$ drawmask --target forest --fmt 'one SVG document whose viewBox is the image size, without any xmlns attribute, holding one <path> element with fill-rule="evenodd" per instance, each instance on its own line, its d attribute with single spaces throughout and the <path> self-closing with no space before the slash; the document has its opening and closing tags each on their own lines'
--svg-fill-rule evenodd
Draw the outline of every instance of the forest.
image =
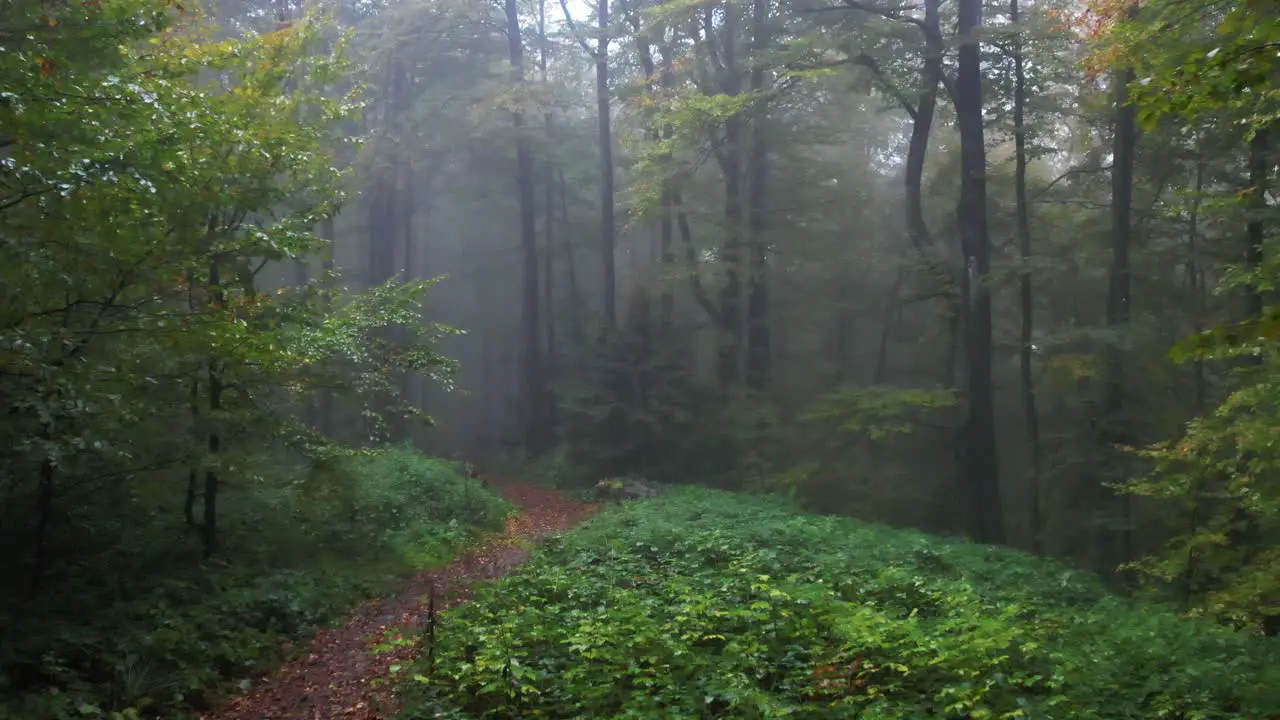
<svg viewBox="0 0 1280 720">
<path fill-rule="evenodd" d="M 0 720 L 556 718 L 1143 718 L 1260 720 L 1280 716 L 1280 185 L 1280 4 L 1259 0 L 8 0 L 0 5 L 0 547 Z"/>
</svg>

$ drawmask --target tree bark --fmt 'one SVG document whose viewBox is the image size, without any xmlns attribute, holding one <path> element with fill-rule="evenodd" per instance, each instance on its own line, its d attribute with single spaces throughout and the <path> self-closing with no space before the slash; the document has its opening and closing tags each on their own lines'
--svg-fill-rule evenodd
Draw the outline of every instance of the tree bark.
<svg viewBox="0 0 1280 720">
<path fill-rule="evenodd" d="M 978 35 L 982 25 L 982 0 L 959 0 L 957 29 L 959 41 L 955 102 L 961 145 L 961 189 L 957 218 L 962 252 L 966 266 L 968 311 L 965 326 L 965 352 L 968 396 L 967 420 L 965 426 L 965 493 L 968 503 L 968 523 L 970 535 L 980 542 L 1001 543 L 1005 537 L 999 490 L 993 401 L 991 293 L 988 283 L 989 253 L 981 62 Z"/>
<path fill-rule="evenodd" d="M 1249 157 L 1248 161 L 1250 189 L 1248 204 L 1246 267 L 1249 272 L 1260 272 L 1263 263 L 1265 230 L 1263 215 L 1267 208 L 1267 195 L 1269 188 L 1270 163 L 1269 158 L 1270 128 L 1259 128 L 1249 142 Z M 1256 283 L 1250 283 L 1248 291 L 1246 305 L 1246 317 L 1252 319 L 1260 318 L 1263 314 L 1265 302 L 1263 294 Z M 1261 364 L 1261 356 L 1252 356 L 1250 364 Z"/>
<path fill-rule="evenodd" d="M 217 464 L 221 448 L 221 438 L 218 428 L 224 386 L 221 363 L 215 358 L 210 357 L 207 363 L 207 373 L 209 429 L 207 436 L 207 448 L 209 455 L 205 468 L 202 504 L 203 514 L 201 530 L 203 555 L 206 560 L 212 558 L 219 550 L 218 506 L 220 481 Z M 209 278 L 213 304 L 223 311 L 226 307 L 225 292 L 221 286 L 219 261 L 215 260 L 210 263 Z"/>
<path fill-rule="evenodd" d="M 575 349 L 581 349 L 585 341 L 585 334 L 579 301 L 581 294 L 577 278 L 575 249 L 569 241 L 564 246 L 566 279 L 569 302 L 568 308 L 570 341 Z M 566 234 L 570 218 L 568 206 L 568 188 L 563 169 L 558 167 L 557 172 L 560 206 L 560 226 Z M 581 358 L 581 353 L 571 353 L 576 357 Z"/>
<path fill-rule="evenodd" d="M 52 458 L 47 454 L 42 458 L 39 468 L 36 504 L 36 523 L 30 581 L 31 596 L 39 595 L 44 588 L 48 565 L 48 542 L 54 506 L 56 471 Z M 51 426 L 46 424 L 44 431 L 45 436 L 52 436 Z"/>
<path fill-rule="evenodd" d="M 1030 476 L 1028 480 L 1028 508 L 1032 552 L 1043 553 L 1044 545 L 1040 491 L 1041 477 L 1041 446 L 1036 396 L 1032 374 L 1034 313 L 1032 280 L 1030 268 L 1031 250 L 1030 211 L 1027 193 L 1027 156 L 1026 143 L 1027 131 L 1025 123 L 1026 88 L 1022 29 L 1020 25 L 1019 0 L 1010 0 L 1010 19 L 1015 28 L 1014 51 L 1014 100 L 1013 114 L 1015 138 L 1015 211 L 1020 260 L 1022 264 L 1019 286 L 1020 313 L 1021 317 L 1019 343 L 1019 382 L 1024 414 L 1030 463 Z"/>
<path fill-rule="evenodd" d="M 1112 254 L 1109 270 L 1109 284 L 1106 311 L 1106 324 L 1111 333 L 1105 352 L 1104 419 L 1101 438 L 1106 447 L 1127 442 L 1128 433 L 1125 412 L 1125 347 L 1122 339 L 1127 336 L 1131 312 L 1131 282 L 1130 249 L 1132 238 L 1132 206 L 1135 156 L 1137 139 L 1136 108 L 1128 101 L 1128 86 L 1134 79 L 1134 71 L 1126 68 L 1115 72 L 1115 117 L 1111 220 Z M 1112 571 L 1131 557 L 1130 504 L 1128 495 L 1122 494 L 1112 502 L 1119 516 L 1120 529 L 1116 530 L 1100 529 L 1099 550 L 1104 569 Z"/>
<path fill-rule="evenodd" d="M 1203 314 L 1205 310 L 1205 297 L 1199 246 L 1199 220 L 1204 178 L 1204 162 L 1197 159 L 1194 169 L 1193 194 L 1189 215 L 1187 277 L 1192 300 L 1192 328 L 1194 333 L 1198 334 L 1203 331 Z M 1204 411 L 1207 399 L 1207 392 L 1204 362 L 1198 356 L 1193 363 L 1193 409 L 1198 415 Z"/>
<path fill-rule="evenodd" d="M 555 135 L 553 114 L 549 111 L 544 114 L 544 121 L 547 144 L 543 181 L 543 212 L 544 218 L 543 239 L 543 297 L 542 310 L 545 315 L 545 373 L 549 385 L 554 387 L 559 365 L 554 305 L 554 245 L 556 240 L 555 229 L 555 170 L 554 149 Z M 548 67 L 548 48 L 546 34 L 546 0 L 539 0 L 538 9 L 539 60 L 540 78 L 544 86 L 549 82 Z M 553 390 L 548 388 L 548 420 L 551 424 L 553 435 L 559 423 L 556 401 Z"/>
<path fill-rule="evenodd" d="M 328 241 L 322 265 L 324 276 L 322 281 L 326 292 L 323 301 L 326 312 L 332 308 L 332 278 L 335 267 L 334 247 L 335 235 L 334 221 L 332 217 L 326 217 L 320 223 L 320 237 Z M 333 389 L 325 388 L 320 391 L 317 407 L 317 429 L 328 438 L 333 439 L 336 431 L 335 404 L 335 395 Z"/>
<path fill-rule="evenodd" d="M 767 210 L 768 153 L 764 112 L 757 112 L 752 119 L 752 135 L 749 161 L 747 227 L 749 238 L 748 246 L 750 254 L 746 324 L 747 358 L 746 381 L 748 388 L 758 392 L 766 389 L 770 375 L 771 341 L 769 318 L 768 249 L 766 236 Z M 752 24 L 752 59 L 749 86 L 753 96 L 758 96 L 764 89 L 764 53 L 768 43 L 768 0 L 754 0 Z"/>
<path fill-rule="evenodd" d="M 725 183 L 723 212 L 726 224 L 726 236 L 722 245 L 719 259 L 724 269 L 724 280 L 720 300 L 721 323 L 726 332 L 721 333 L 717 370 L 721 388 L 727 391 L 741 383 L 744 322 L 741 273 L 743 201 L 742 182 L 742 117 L 735 112 L 724 120 L 724 149 L 718 156 Z M 722 57 L 723 67 L 719 85 L 724 94 L 733 97 L 741 95 L 741 80 L 737 59 L 738 11 L 733 2 L 724 4 L 724 15 Z M 709 20 L 705 29 L 706 42 L 711 46 L 715 38 Z"/>
<path fill-rule="evenodd" d="M 597 0 L 598 39 L 595 61 L 597 111 L 599 128 L 601 187 L 601 247 L 603 267 L 605 326 L 611 329 L 616 326 L 616 284 L 615 241 L 616 230 L 615 217 L 614 178 L 608 62 L 609 58 L 609 0 Z"/>
<path fill-rule="evenodd" d="M 670 339 L 674 326 L 675 304 L 674 289 L 669 279 L 670 272 L 674 267 L 674 180 L 670 177 L 669 154 L 663 153 L 660 164 L 661 180 L 658 232 L 658 251 L 661 273 L 660 307 L 659 312 L 661 333 L 664 338 Z M 645 36 L 634 7 L 628 3 L 625 7 L 635 35 L 638 53 L 647 84 L 651 84 L 658 71 L 654 60 L 651 42 Z M 660 88 L 669 88 L 673 80 L 669 52 L 663 52 Z M 655 143 L 673 136 L 673 128 L 668 124 L 662 128 L 653 128 L 650 135 Z"/>
<path fill-rule="evenodd" d="M 540 315 L 539 270 L 537 239 L 533 158 L 528 138 L 525 134 L 523 116 L 519 111 L 511 113 L 515 137 L 523 264 L 522 301 L 522 373 L 525 416 L 524 421 L 524 440 L 527 452 L 535 456 L 548 449 L 549 428 L 542 360 L 542 329 Z M 523 48 L 517 0 L 505 0 L 509 57 L 512 80 L 518 84 L 524 81 Z"/>
</svg>

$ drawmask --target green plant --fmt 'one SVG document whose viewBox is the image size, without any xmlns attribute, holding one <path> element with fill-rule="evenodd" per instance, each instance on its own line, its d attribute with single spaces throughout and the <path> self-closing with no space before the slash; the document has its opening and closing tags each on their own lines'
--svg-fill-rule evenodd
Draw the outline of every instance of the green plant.
<svg viewBox="0 0 1280 720">
<path fill-rule="evenodd" d="M 146 715 L 178 713 L 207 706 L 223 682 L 251 675 L 279 660 L 287 644 L 303 640 L 316 628 L 344 614 L 353 603 L 381 591 L 405 572 L 444 562 L 475 535 L 500 527 L 511 506 L 450 462 L 420 456 L 405 446 L 343 456 L 308 473 L 281 464 L 269 470 L 295 480 L 274 494 L 247 492 L 227 495 L 227 547 L 236 562 L 197 564 L 192 553 L 174 555 L 172 538 L 182 536 L 177 524 L 152 523 L 120 538 L 119 547 L 96 560 L 115 569 L 115 586 L 105 587 L 88 582 L 68 586 L 58 599 L 24 611 L 22 625 L 5 625 L 0 631 L 0 717 L 24 720 L 83 718 L 122 720 L 131 709 Z M 119 517 L 147 517 L 150 508 L 125 505 L 112 509 Z M 104 576 L 97 569 L 86 577 Z"/>
<path fill-rule="evenodd" d="M 408 718 L 648 718 L 654 717 L 811 718 L 1137 718 L 1166 717 L 1231 718 L 1265 717 L 1280 710 L 1280 654 L 1275 646 L 1206 622 L 1185 620 L 1163 608 L 1115 598 L 1093 576 L 1010 550 L 952 542 L 849 520 L 800 514 L 783 501 L 683 488 L 653 501 L 608 509 L 582 528 L 545 547 L 532 562 L 448 615 L 436 633 L 436 647 L 416 669 L 415 693 Z"/>
</svg>

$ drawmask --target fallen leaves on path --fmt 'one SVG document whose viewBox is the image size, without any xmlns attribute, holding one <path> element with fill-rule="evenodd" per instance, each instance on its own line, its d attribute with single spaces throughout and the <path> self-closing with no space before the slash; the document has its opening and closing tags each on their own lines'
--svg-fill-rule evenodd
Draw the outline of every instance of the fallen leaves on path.
<svg viewBox="0 0 1280 720">
<path fill-rule="evenodd" d="M 544 536 L 569 529 L 590 515 L 598 506 L 573 501 L 560 492 L 518 483 L 494 483 L 495 488 L 520 508 L 519 513 L 508 518 L 503 535 L 493 537 L 444 568 L 420 574 L 391 598 L 364 604 L 342 627 L 322 629 L 315 637 L 308 652 L 292 660 L 217 711 L 201 716 L 203 720 L 384 720 L 394 714 L 396 706 L 395 687 L 390 681 L 393 667 L 407 666 L 414 655 L 418 630 L 426 625 L 429 603 L 438 613 L 469 598 L 472 582 L 498 579 L 529 558 L 529 547 Z M 391 650 L 374 653 L 374 647 L 397 640 Z"/>
</svg>

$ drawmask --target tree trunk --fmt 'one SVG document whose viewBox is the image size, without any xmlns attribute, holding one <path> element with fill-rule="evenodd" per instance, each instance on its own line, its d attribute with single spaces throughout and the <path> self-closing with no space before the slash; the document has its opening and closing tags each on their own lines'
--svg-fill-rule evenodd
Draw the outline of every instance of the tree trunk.
<svg viewBox="0 0 1280 720">
<path fill-rule="evenodd" d="M 724 150 L 718 155 L 725 185 L 723 212 L 726 225 L 726 236 L 722 244 L 719 260 L 725 270 L 720 302 L 721 326 L 717 370 L 721 388 L 727 391 L 741 383 L 744 324 L 741 281 L 743 200 L 742 185 L 742 117 L 735 113 L 724 119 Z M 725 95 L 736 97 L 741 94 L 741 79 L 737 62 L 738 10 L 732 1 L 724 5 L 722 58 L 723 66 L 720 88 Z M 708 46 L 715 41 L 708 21 L 705 35 Z"/>
<path fill-rule="evenodd" d="M 603 283 L 605 326 L 610 329 L 616 327 L 616 293 L 614 171 L 612 143 L 609 77 L 609 0 L 597 0 L 598 37 L 595 58 L 596 92 L 601 182 L 601 247 L 603 266 Z"/>
<path fill-rule="evenodd" d="M 545 374 L 552 388 L 558 376 L 559 359 L 554 308 L 554 273 L 555 215 L 555 172 L 554 149 L 555 135 L 553 114 L 548 111 L 544 116 L 547 150 L 543 179 L 543 212 L 544 218 L 543 239 L 543 295 L 542 310 L 545 314 Z M 544 86 L 549 82 L 548 67 L 548 50 L 546 34 L 546 0 L 539 0 L 538 9 L 539 58 L 540 78 Z M 559 423 L 557 410 L 558 404 L 552 390 L 548 389 L 548 420 L 551 424 L 553 434 Z"/>
<path fill-rule="evenodd" d="M 1250 190 L 1248 197 L 1248 207 L 1246 267 L 1249 272 L 1260 272 L 1263 260 L 1265 231 L 1264 216 L 1266 212 L 1270 170 L 1269 151 L 1270 129 L 1257 129 L 1249 144 L 1249 157 L 1248 161 Z M 1260 318 L 1263 314 L 1265 303 L 1263 293 L 1256 283 L 1250 283 L 1246 303 L 1246 317 L 1250 319 Z M 1261 355 L 1250 357 L 1250 364 L 1261 364 Z"/>
<path fill-rule="evenodd" d="M 218 552 L 218 504 L 220 485 L 217 463 L 221 447 L 221 439 L 218 429 L 219 417 L 222 407 L 222 393 L 224 386 L 221 366 L 217 358 L 210 358 L 207 364 L 207 373 L 209 424 L 207 439 L 208 458 L 204 476 L 202 534 L 203 555 L 206 560 L 211 558 Z M 225 293 L 221 286 L 219 263 L 215 260 L 209 264 L 209 283 L 212 290 L 212 301 L 221 311 L 226 308 Z"/>
<path fill-rule="evenodd" d="M 1043 532 L 1041 518 L 1040 478 L 1041 470 L 1041 449 L 1038 414 L 1032 372 L 1034 314 L 1032 280 L 1030 268 L 1031 244 L 1029 205 L 1027 194 L 1027 163 L 1025 114 L 1026 90 L 1022 29 L 1020 25 L 1019 0 L 1010 0 L 1010 19 L 1015 27 L 1014 54 L 1015 76 L 1013 117 L 1015 133 L 1015 210 L 1020 259 L 1023 267 L 1020 276 L 1019 293 L 1021 318 L 1019 344 L 1019 383 L 1022 400 L 1030 461 L 1030 476 L 1028 480 L 1028 509 L 1032 552 L 1043 553 Z"/>
<path fill-rule="evenodd" d="M 750 256 L 747 307 L 747 356 L 746 381 L 748 388 L 760 392 L 766 389 L 770 376 L 771 342 L 769 320 L 768 249 L 766 238 L 767 211 L 766 207 L 768 171 L 767 163 L 768 153 L 764 121 L 765 113 L 757 111 L 752 121 L 752 141 L 749 163 L 747 224 Z M 768 0 L 753 0 L 752 38 L 753 54 L 749 88 L 754 96 L 758 96 L 764 88 L 764 52 L 768 42 Z"/>
<path fill-rule="evenodd" d="M 965 353 L 968 396 L 968 410 L 965 428 L 965 487 L 968 504 L 968 523 L 971 536 L 980 542 L 999 543 L 1005 540 L 999 489 L 993 402 L 991 292 L 988 284 L 989 254 L 981 62 L 978 36 L 982 25 L 982 0 L 959 0 L 957 29 L 959 41 L 955 104 L 961 144 L 961 189 L 957 218 L 961 244 L 967 272 L 968 311 L 965 326 Z"/>
<path fill-rule="evenodd" d="M 531 148 L 524 130 L 524 120 L 521 112 L 512 112 L 512 120 L 515 136 L 523 263 L 522 304 L 522 373 L 525 416 L 524 421 L 524 440 L 527 452 L 535 456 L 546 450 L 549 439 L 545 381 L 542 360 L 542 328 L 540 314 L 539 270 L 536 223 L 534 167 Z M 513 82 L 524 82 L 523 50 L 517 0 L 505 0 L 509 56 Z"/>
<path fill-rule="evenodd" d="M 658 170 L 662 173 L 661 181 L 658 233 L 658 255 L 661 268 L 660 308 L 659 312 L 661 333 L 664 339 L 670 339 L 674 327 L 675 305 L 674 289 L 670 281 L 670 273 L 674 266 L 674 192 L 673 180 L 670 176 L 669 154 L 663 153 Z M 651 84 L 657 71 L 650 41 L 645 37 L 637 14 L 631 5 L 626 6 L 636 38 L 637 49 L 647 84 Z M 668 53 L 663 52 L 660 86 L 665 89 L 670 87 L 673 80 Z M 661 129 L 655 128 L 649 134 L 654 143 L 673 137 L 673 128 L 668 124 Z"/>
<path fill-rule="evenodd" d="M 43 591 L 48 563 L 48 539 L 54 504 L 56 469 L 51 457 L 47 454 L 42 458 L 39 468 L 36 504 L 36 523 L 30 581 L 31 595 L 35 596 Z M 43 430 L 46 437 L 52 437 L 52 428 L 47 424 Z"/>
<path fill-rule="evenodd" d="M 1106 324 L 1112 335 L 1105 351 L 1104 420 L 1101 439 L 1106 447 L 1127 442 L 1128 434 L 1125 413 L 1125 348 L 1121 339 L 1126 337 L 1130 320 L 1131 287 L 1130 250 L 1132 234 L 1132 199 L 1137 132 L 1136 127 L 1136 109 L 1128 100 L 1128 85 L 1135 79 L 1132 69 L 1123 69 L 1115 72 L 1115 125 L 1111 220 L 1112 246 L 1106 314 Z M 1115 530 L 1104 528 L 1100 530 L 1099 552 L 1103 566 L 1109 573 L 1130 558 L 1129 496 L 1122 494 L 1114 502 L 1120 527 Z"/>
<path fill-rule="evenodd" d="M 399 270 L 401 280 L 408 281 L 415 279 L 414 260 L 415 228 L 414 223 L 418 201 L 415 195 L 417 180 L 411 157 L 406 153 L 401 160 L 398 208 L 398 233 L 402 250 L 403 262 Z M 412 429 L 408 418 L 398 414 L 389 419 L 390 435 L 393 439 L 403 442 L 412 438 Z M 406 405 L 410 405 L 417 376 L 413 371 L 401 370 L 399 380 L 400 401 Z M 409 336 L 406 328 L 396 328 L 395 335 L 399 341 L 408 341 Z M 403 82 L 406 91 L 412 80 L 407 75 Z M 430 201 L 424 196 L 421 201 L 425 204 Z"/>
<path fill-rule="evenodd" d="M 943 39 L 941 31 L 939 7 L 941 0 L 925 0 L 925 15 L 923 29 L 925 44 L 925 61 L 921 79 L 922 83 L 915 108 L 907 108 L 912 120 L 904 177 L 906 200 L 906 221 L 909 238 L 919 253 L 931 253 L 933 242 L 925 218 L 923 202 L 923 174 L 936 111 L 938 90 L 943 76 Z"/>
<path fill-rule="evenodd" d="M 326 248 L 322 266 L 324 275 L 323 282 L 326 293 L 323 300 L 325 311 L 332 310 L 332 298 L 328 293 L 332 291 L 332 277 L 335 267 L 334 245 L 335 235 L 334 221 L 332 217 L 327 217 L 321 221 L 320 230 L 321 237 L 330 242 Z M 317 408 L 317 429 L 327 437 L 333 439 L 336 431 L 335 412 L 335 397 L 333 389 L 325 388 L 320 391 Z"/>
<path fill-rule="evenodd" d="M 585 335 L 579 302 L 581 295 L 577 277 L 575 249 L 569 241 L 564 242 L 566 282 L 569 301 L 568 307 L 570 340 L 575 349 L 581 349 L 585 341 Z M 568 188 L 563 169 L 557 169 L 561 221 L 560 226 L 568 239 L 567 230 L 569 226 Z M 575 357 L 581 357 L 581 353 L 573 353 Z"/>
<path fill-rule="evenodd" d="M 1204 178 L 1204 163 L 1197 158 L 1194 170 L 1193 193 L 1192 202 L 1189 213 L 1187 278 L 1192 299 L 1192 328 L 1194 333 L 1198 334 L 1203 331 L 1203 314 L 1205 310 L 1205 297 L 1199 248 L 1199 220 Z M 1196 414 L 1203 413 L 1207 400 L 1207 392 L 1204 362 L 1198 356 L 1193 363 L 1193 409 Z"/>
<path fill-rule="evenodd" d="M 183 512 L 185 525 L 188 529 L 195 529 L 197 525 L 195 518 L 195 505 L 199 495 L 198 482 L 198 471 L 194 463 L 189 467 Z M 193 443 L 198 436 L 199 408 L 199 382 L 197 378 L 192 377 L 189 398 L 189 413 L 192 421 Z"/>
</svg>

